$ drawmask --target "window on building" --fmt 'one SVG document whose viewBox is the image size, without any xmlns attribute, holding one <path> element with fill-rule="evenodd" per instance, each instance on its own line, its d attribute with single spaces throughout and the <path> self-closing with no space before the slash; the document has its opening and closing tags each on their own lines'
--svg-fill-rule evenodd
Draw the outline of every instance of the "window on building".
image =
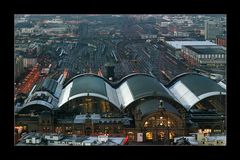
<svg viewBox="0 0 240 160">
<path fill-rule="evenodd" d="M 147 119 L 144 124 L 144 127 L 175 127 L 176 125 L 175 119 L 174 121 L 171 117 L 166 116 L 156 115 L 157 116 L 153 116 Z"/>
<path fill-rule="evenodd" d="M 134 140 L 134 133 L 132 132 L 128 132 L 128 136 L 129 140 Z"/>
<path fill-rule="evenodd" d="M 146 140 L 152 140 L 153 138 L 153 133 L 151 132 L 146 132 Z"/>
<path fill-rule="evenodd" d="M 175 135 L 175 133 L 173 132 L 169 132 L 169 139 L 174 139 Z"/>
<path fill-rule="evenodd" d="M 164 138 L 165 133 L 163 131 L 159 131 L 161 132 L 158 132 L 158 138 L 159 140 L 163 140 Z"/>
</svg>

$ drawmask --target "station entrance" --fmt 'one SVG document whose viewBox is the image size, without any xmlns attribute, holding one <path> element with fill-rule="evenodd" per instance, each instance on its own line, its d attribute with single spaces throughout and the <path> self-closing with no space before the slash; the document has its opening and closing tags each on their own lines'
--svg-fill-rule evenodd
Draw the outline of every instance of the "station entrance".
<svg viewBox="0 0 240 160">
<path fill-rule="evenodd" d="M 163 114 L 161 113 L 157 113 L 150 115 L 144 119 L 143 123 L 144 133 L 144 137 L 145 141 L 159 142 L 164 143 L 168 143 L 173 142 L 174 138 L 175 137 L 181 135 L 183 131 L 183 120 L 179 117 L 170 113 L 167 113 L 167 112 Z"/>
</svg>

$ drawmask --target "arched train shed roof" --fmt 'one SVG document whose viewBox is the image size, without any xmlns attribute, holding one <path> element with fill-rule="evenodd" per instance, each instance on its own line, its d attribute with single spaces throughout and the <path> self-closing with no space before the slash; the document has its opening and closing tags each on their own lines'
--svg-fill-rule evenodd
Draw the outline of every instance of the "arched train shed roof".
<svg viewBox="0 0 240 160">
<path fill-rule="evenodd" d="M 138 99 L 150 96 L 154 96 L 165 97 L 169 99 L 175 100 L 171 94 L 166 87 L 162 84 L 154 77 L 150 75 L 144 74 L 132 74 L 125 77 L 121 80 L 118 83 L 115 87 L 106 79 L 98 76 L 94 74 L 82 74 L 74 77 L 69 81 L 66 84 L 64 88 L 60 97 L 58 106 L 60 107 L 69 101 L 75 98 L 81 97 L 88 96 L 98 97 L 106 100 L 110 102 L 120 109 L 121 107 L 125 108 L 131 103 Z"/>
<path fill-rule="evenodd" d="M 80 97 L 90 96 L 95 97 L 101 98 L 109 101 L 114 104 L 114 105 L 119 106 L 118 100 L 117 100 L 116 96 L 112 95 L 113 89 L 109 81 L 102 77 L 100 77 L 94 74 L 81 74 L 76 76 L 71 79 L 65 84 L 60 97 L 58 106 L 60 107 L 64 104 L 73 99 Z"/>
<path fill-rule="evenodd" d="M 222 87 L 217 83 L 211 79 L 205 76 L 201 75 L 197 73 L 184 73 L 174 78 L 168 85 L 168 87 L 170 91 L 187 110 L 188 110 L 197 103 L 203 99 L 204 99 L 211 96 L 220 95 L 226 95 L 226 89 Z"/>
<path fill-rule="evenodd" d="M 136 100 L 140 99 L 141 98 L 152 96 L 164 97 L 169 99 L 174 100 L 174 99 L 171 94 L 165 86 L 154 77 L 146 74 L 136 74 L 129 76 L 125 77 L 121 82 L 120 80 L 120 85 L 118 89 L 117 87 L 117 92 L 123 93 L 119 96 L 122 101 L 122 105 L 125 107 Z"/>
<path fill-rule="evenodd" d="M 194 105 L 198 102 L 205 98 L 212 96 L 219 95 L 226 95 L 226 89 L 220 86 L 219 84 L 205 76 L 195 73 L 185 73 L 175 77 L 166 87 L 154 77 L 150 75 L 139 73 L 141 74 L 134 73 L 136 74 L 131 74 L 123 78 L 114 85 L 113 86 L 111 82 L 104 78 L 94 74 L 84 74 L 78 75 L 72 78 L 65 86 L 60 97 L 58 106 L 60 107 L 64 104 L 71 100 L 79 97 L 90 96 L 101 98 L 106 100 L 110 102 L 115 105 L 119 109 L 124 109 L 132 103 L 142 98 L 149 97 L 163 97 L 171 101 L 176 102 L 182 105 L 187 111 Z"/>
</svg>

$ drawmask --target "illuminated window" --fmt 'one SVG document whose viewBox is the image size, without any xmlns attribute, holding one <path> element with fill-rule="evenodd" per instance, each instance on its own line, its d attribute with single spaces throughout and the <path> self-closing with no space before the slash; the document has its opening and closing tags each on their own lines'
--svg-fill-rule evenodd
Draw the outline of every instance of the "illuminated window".
<svg viewBox="0 0 240 160">
<path fill-rule="evenodd" d="M 171 122 L 169 121 L 167 123 L 169 128 L 171 126 Z"/>
<path fill-rule="evenodd" d="M 148 122 L 147 120 L 144 124 L 144 127 L 148 127 Z"/>
<path fill-rule="evenodd" d="M 211 133 L 211 129 L 199 129 L 198 132 L 201 133 L 205 133 L 206 134 Z"/>
<path fill-rule="evenodd" d="M 18 133 L 22 133 L 23 129 L 23 127 L 21 126 L 16 126 L 15 129 L 16 129 Z"/>
<path fill-rule="evenodd" d="M 152 140 L 153 138 L 153 133 L 151 132 L 146 132 L 146 139 L 148 140 Z"/>
<path fill-rule="evenodd" d="M 214 129 L 214 131 L 212 132 L 219 133 L 221 132 L 221 129 Z"/>
<path fill-rule="evenodd" d="M 134 133 L 132 132 L 128 132 L 129 141 L 130 140 L 134 140 Z"/>
<path fill-rule="evenodd" d="M 158 116 L 149 117 L 151 118 L 147 119 L 147 121 L 145 121 L 144 126 L 145 127 L 176 127 L 176 121 L 169 117 L 160 116 L 156 115 Z"/>
<path fill-rule="evenodd" d="M 164 133 L 165 132 L 162 131 L 158 132 L 158 138 L 159 140 L 163 140 L 164 138 Z"/>
<path fill-rule="evenodd" d="M 170 132 L 169 135 L 169 139 L 173 139 L 175 136 L 176 135 L 172 132 Z"/>
</svg>

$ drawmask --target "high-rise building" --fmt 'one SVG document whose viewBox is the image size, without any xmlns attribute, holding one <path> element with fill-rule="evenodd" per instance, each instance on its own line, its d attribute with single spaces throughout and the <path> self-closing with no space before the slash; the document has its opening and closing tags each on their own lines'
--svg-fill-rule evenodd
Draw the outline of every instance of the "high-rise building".
<svg viewBox="0 0 240 160">
<path fill-rule="evenodd" d="M 21 56 L 15 56 L 15 61 L 14 66 L 15 64 L 14 69 L 14 77 L 16 81 L 16 77 L 17 79 L 21 74 L 21 72 L 22 74 L 24 70 L 23 65 L 23 57 Z"/>
<path fill-rule="evenodd" d="M 220 31 L 219 30 L 218 24 L 216 22 L 212 21 L 205 21 L 205 39 L 208 40 L 216 40 L 216 36 L 218 35 Z"/>
</svg>

